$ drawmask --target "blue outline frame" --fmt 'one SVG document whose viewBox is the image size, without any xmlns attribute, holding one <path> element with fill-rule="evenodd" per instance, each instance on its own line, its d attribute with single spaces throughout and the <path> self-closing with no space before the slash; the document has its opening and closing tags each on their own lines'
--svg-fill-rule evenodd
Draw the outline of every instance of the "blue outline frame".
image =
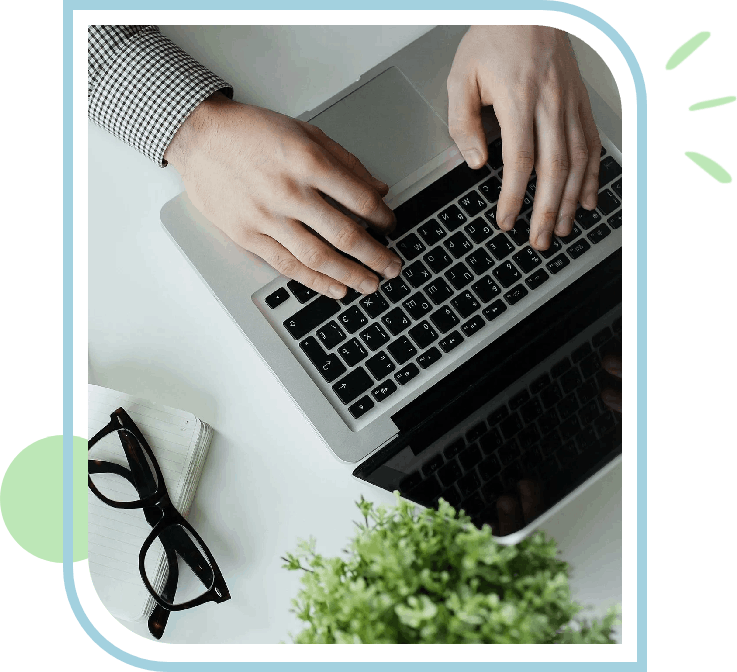
<svg viewBox="0 0 737 672">
<path fill-rule="evenodd" d="M 638 61 L 630 47 L 612 26 L 591 11 L 565 2 L 539 0 L 516 6 L 514 10 L 544 10 L 565 13 L 587 22 L 605 34 L 619 50 L 629 67 L 635 87 L 637 110 L 637 222 L 637 324 L 637 499 L 638 503 L 637 556 L 637 632 L 638 640 L 637 663 L 596 663 L 599 670 L 619 665 L 647 665 L 645 602 L 647 591 L 647 499 L 645 489 L 647 477 L 647 418 L 646 414 L 647 382 L 645 375 L 647 368 L 647 183 L 647 95 L 644 78 Z M 63 36 L 64 82 L 63 93 L 64 127 L 63 184 L 64 193 L 63 264 L 63 352 L 64 516 L 64 541 L 63 566 L 64 588 L 73 614 L 91 640 L 112 657 L 136 668 L 161 672 L 165 670 L 193 670 L 203 662 L 181 663 L 149 660 L 124 651 L 104 638 L 90 621 L 81 605 L 74 580 L 72 516 L 72 410 L 74 382 L 72 367 L 72 186 L 71 181 L 73 157 L 72 142 L 72 10 L 101 9 L 95 2 L 75 2 L 72 7 L 65 1 L 63 11 Z M 148 3 L 135 3 L 127 6 L 126 10 L 198 9 L 181 2 L 159 2 L 155 9 Z M 465 2 L 463 9 L 511 9 L 505 2 Z M 544 663 L 551 670 L 568 670 L 590 663 Z M 314 2 L 311 9 L 345 9 L 341 2 Z M 217 9 L 247 9 L 242 2 L 222 2 Z M 371 9 L 402 9 L 395 3 L 378 2 Z M 441 2 L 424 2 L 422 9 L 446 9 Z M 271 9 L 290 9 L 297 3 L 283 2 Z M 212 663 L 208 666 L 236 666 L 244 663 Z M 536 663 L 514 663 L 515 667 L 526 666 L 531 670 Z M 371 661 L 352 665 L 375 665 Z M 423 669 L 432 663 L 422 662 Z M 301 663 L 308 667 L 314 663 Z"/>
</svg>

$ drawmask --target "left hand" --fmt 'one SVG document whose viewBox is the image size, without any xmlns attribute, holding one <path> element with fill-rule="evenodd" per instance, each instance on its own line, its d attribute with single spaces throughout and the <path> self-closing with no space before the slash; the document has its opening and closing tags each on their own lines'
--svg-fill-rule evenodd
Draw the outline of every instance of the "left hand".
<svg viewBox="0 0 737 672">
<path fill-rule="evenodd" d="M 544 250 L 549 247 L 553 233 L 563 237 L 571 232 L 578 201 L 589 211 L 597 205 L 600 150 L 601 145 L 586 90 L 579 73 L 576 59 L 566 33 L 552 28 L 536 26 L 474 26 L 466 33 L 457 50 L 448 80 L 450 133 L 471 168 L 479 168 L 487 161 L 488 151 L 480 113 L 482 105 L 492 105 L 502 130 L 504 174 L 496 218 L 501 229 L 507 231 L 515 225 L 533 166 L 539 176 L 530 228 L 530 242 L 534 248 Z"/>
</svg>

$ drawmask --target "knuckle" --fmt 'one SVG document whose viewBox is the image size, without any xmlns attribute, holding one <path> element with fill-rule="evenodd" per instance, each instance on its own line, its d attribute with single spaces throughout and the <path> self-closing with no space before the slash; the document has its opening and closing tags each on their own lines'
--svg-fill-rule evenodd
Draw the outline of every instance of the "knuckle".
<svg viewBox="0 0 737 672">
<path fill-rule="evenodd" d="M 530 174 L 534 165 L 534 153 L 528 150 L 519 150 L 515 152 L 512 162 L 515 170 L 521 173 Z M 520 197 L 520 204 L 522 199 Z"/>
<path fill-rule="evenodd" d="M 361 196 L 357 206 L 357 210 L 356 214 L 363 218 L 367 218 L 374 214 L 379 209 L 381 204 L 383 201 L 378 193 L 372 190 L 365 190 Z"/>
<path fill-rule="evenodd" d="M 327 255 L 325 251 L 318 246 L 309 246 L 298 256 L 306 266 L 314 270 L 316 270 L 323 267 L 327 260 Z"/>
<path fill-rule="evenodd" d="M 354 224 L 346 224 L 338 230 L 335 239 L 335 245 L 340 249 L 349 253 L 357 246 L 361 239 L 360 227 Z"/>
<path fill-rule="evenodd" d="M 271 265 L 281 274 L 291 278 L 294 278 L 298 268 L 299 264 L 296 259 L 286 254 L 276 253 L 270 261 Z"/>
<path fill-rule="evenodd" d="M 550 158 L 549 169 L 551 174 L 558 176 L 566 176 L 570 169 L 570 165 L 568 155 L 564 152 L 557 152 Z"/>
<path fill-rule="evenodd" d="M 579 167 L 584 166 L 588 163 L 589 153 L 588 148 L 584 145 L 578 144 L 571 148 L 571 162 L 573 166 Z"/>
<path fill-rule="evenodd" d="M 538 227 L 542 230 L 552 230 L 556 224 L 557 218 L 557 211 L 548 208 L 543 210 L 539 217 L 538 222 Z"/>
</svg>

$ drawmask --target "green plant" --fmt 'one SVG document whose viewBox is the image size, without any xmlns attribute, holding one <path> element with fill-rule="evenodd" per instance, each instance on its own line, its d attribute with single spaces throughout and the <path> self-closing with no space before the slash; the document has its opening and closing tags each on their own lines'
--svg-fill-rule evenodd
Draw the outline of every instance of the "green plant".
<svg viewBox="0 0 737 672">
<path fill-rule="evenodd" d="M 326 558 L 316 552 L 314 539 L 299 542 L 297 552 L 285 556 L 285 569 L 305 571 L 293 611 L 308 626 L 292 639 L 298 643 L 613 643 L 612 631 L 619 614 L 614 608 L 600 621 L 585 622 L 575 617 L 583 608 L 570 598 L 567 563 L 558 559 L 555 542 L 539 531 L 515 546 L 502 546 L 493 539 L 488 525 L 478 530 L 463 512 L 458 513 L 442 499 L 438 510 L 419 510 L 398 496 L 396 507 L 376 507 L 362 498 L 357 504 L 364 518 L 346 552 L 347 557 Z"/>
</svg>

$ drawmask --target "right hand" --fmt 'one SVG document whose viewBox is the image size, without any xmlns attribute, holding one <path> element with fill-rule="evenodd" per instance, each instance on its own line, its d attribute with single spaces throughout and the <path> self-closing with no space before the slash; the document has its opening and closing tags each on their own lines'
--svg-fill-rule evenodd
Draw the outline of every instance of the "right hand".
<svg viewBox="0 0 737 672">
<path fill-rule="evenodd" d="M 328 196 L 381 233 L 389 232 L 396 225 L 394 214 L 383 201 L 389 187 L 371 176 L 358 159 L 314 126 L 262 108 L 236 103 L 218 92 L 200 104 L 178 129 L 163 157 L 180 172 L 192 204 L 239 245 L 261 257 L 277 271 L 325 295 L 342 299 L 348 286 L 366 295 L 377 290 L 379 279 L 370 270 L 341 254 L 327 243 L 349 255 L 385 278 L 395 278 L 401 271 L 401 259 L 370 236 L 360 225 L 328 203 L 322 195 Z"/>
</svg>

